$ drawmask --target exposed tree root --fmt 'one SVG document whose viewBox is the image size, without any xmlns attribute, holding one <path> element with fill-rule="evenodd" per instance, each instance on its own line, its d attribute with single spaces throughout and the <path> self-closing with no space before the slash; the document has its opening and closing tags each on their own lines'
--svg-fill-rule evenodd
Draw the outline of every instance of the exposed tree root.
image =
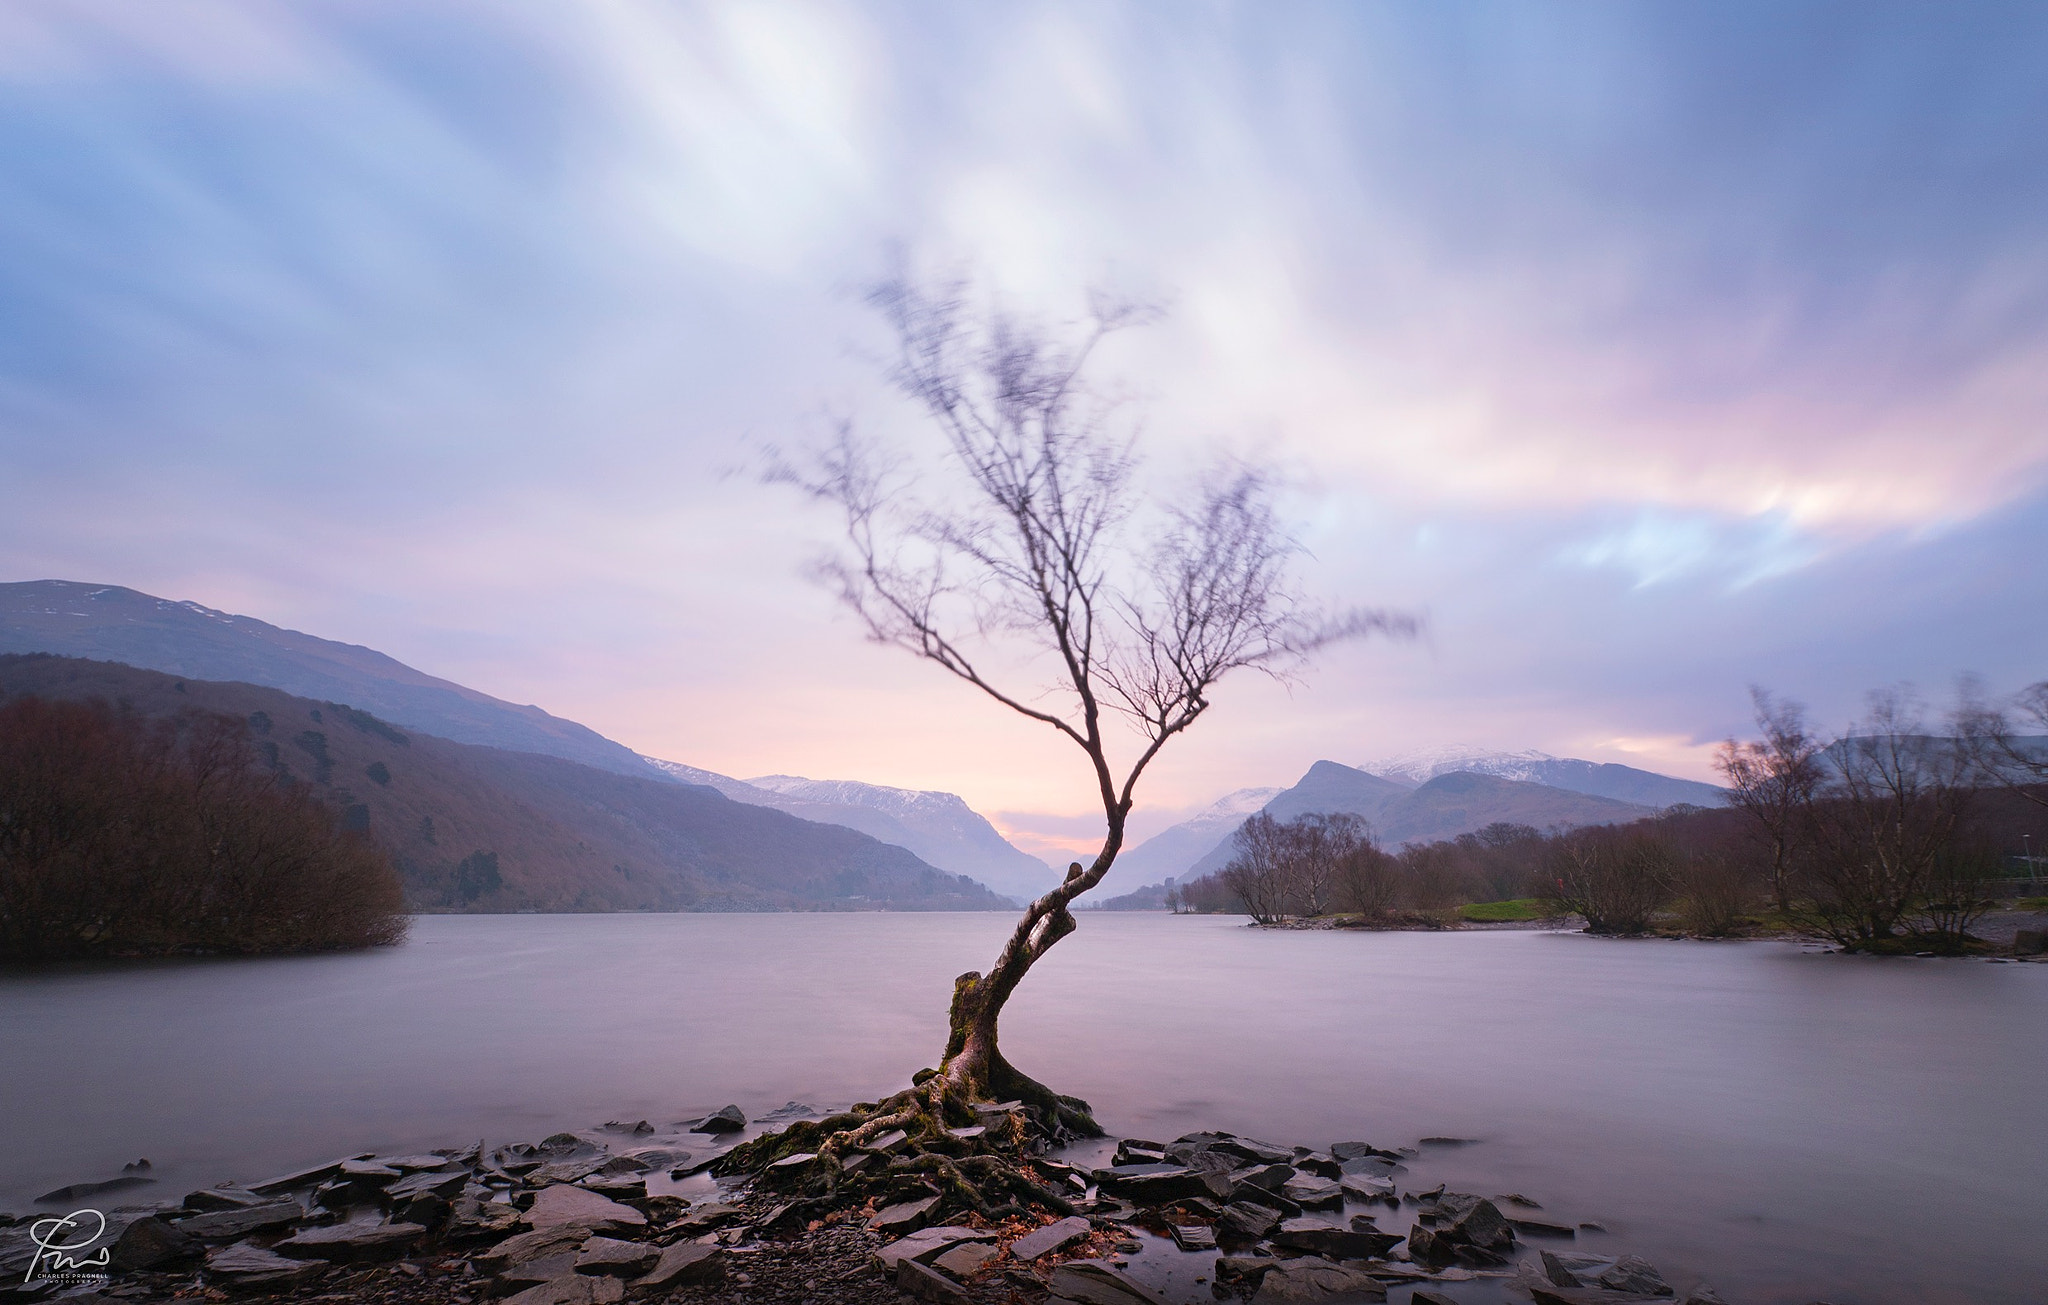
<svg viewBox="0 0 2048 1305">
<path fill-rule="evenodd" d="M 1044 1171 L 1043 1153 L 1078 1137 L 1102 1135 L 1085 1102 L 1053 1093 L 996 1057 L 987 1078 L 1014 1093 L 993 1098 L 963 1089 L 955 1077 L 942 1071 L 921 1071 L 914 1086 L 883 1100 L 818 1120 L 802 1120 L 735 1148 L 711 1168 L 719 1176 L 745 1176 L 792 1199 L 791 1215 L 806 1219 L 873 1201 L 880 1205 L 937 1196 L 932 1219 L 972 1213 L 996 1220 L 1035 1210 L 1070 1215 L 1074 1208 Z"/>
</svg>

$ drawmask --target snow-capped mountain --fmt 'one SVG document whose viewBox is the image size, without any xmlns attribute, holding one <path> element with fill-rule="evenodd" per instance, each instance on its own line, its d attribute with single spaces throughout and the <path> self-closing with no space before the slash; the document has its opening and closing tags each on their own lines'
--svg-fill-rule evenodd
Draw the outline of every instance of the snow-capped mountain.
<svg viewBox="0 0 2048 1305">
<path fill-rule="evenodd" d="M 1281 791 L 1275 787 L 1244 788 L 1229 794 L 1194 815 L 1121 853 L 1095 895 L 1103 899 L 1131 891 L 1139 886 L 1178 877 Z"/>
<path fill-rule="evenodd" d="M 1726 791 L 1711 784 L 1681 779 L 1623 765 L 1557 757 L 1535 750 L 1513 752 L 1491 751 L 1465 745 L 1451 745 L 1408 752 L 1376 762 L 1361 764 L 1358 769 L 1398 782 L 1419 785 L 1442 775 L 1462 772 L 1488 775 L 1658 808 L 1684 803 L 1711 807 L 1725 804 Z"/>
<path fill-rule="evenodd" d="M 814 780 L 798 776 L 772 775 L 743 780 L 679 763 L 650 757 L 645 760 L 678 781 L 712 787 L 733 800 L 778 809 L 805 819 L 849 827 L 909 850 L 934 867 L 976 879 L 998 893 L 1020 900 L 1034 898 L 1058 883 L 1057 873 L 1043 862 L 1008 843 L 988 821 L 952 793 L 903 789 L 848 780 Z"/>
</svg>

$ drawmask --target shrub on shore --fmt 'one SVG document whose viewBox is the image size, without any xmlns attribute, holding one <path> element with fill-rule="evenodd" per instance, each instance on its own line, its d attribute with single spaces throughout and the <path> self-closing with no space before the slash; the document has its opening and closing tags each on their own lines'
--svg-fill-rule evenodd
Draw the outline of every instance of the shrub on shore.
<svg viewBox="0 0 2048 1305">
<path fill-rule="evenodd" d="M 214 713 L 192 712 L 153 723 L 100 702 L 67 702 L 25 697 L 0 705 L 0 961 L 18 963 L 98 956 L 148 956 L 192 952 L 263 953 L 355 948 L 397 941 L 407 929 L 399 881 L 388 857 L 363 835 L 338 828 L 337 817 L 302 787 L 275 777 L 259 764 L 244 722 Z"/>
</svg>

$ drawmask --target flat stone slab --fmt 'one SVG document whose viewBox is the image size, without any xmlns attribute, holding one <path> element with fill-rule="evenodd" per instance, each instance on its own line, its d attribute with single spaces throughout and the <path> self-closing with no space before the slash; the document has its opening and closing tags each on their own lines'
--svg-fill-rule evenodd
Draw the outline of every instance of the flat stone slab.
<svg viewBox="0 0 2048 1305">
<path fill-rule="evenodd" d="M 923 1225 L 929 1213 L 938 1203 L 939 1197 L 933 1196 L 914 1201 L 900 1203 L 882 1208 L 868 1221 L 867 1226 L 870 1230 L 887 1233 L 903 1233 L 913 1231 Z"/>
<path fill-rule="evenodd" d="M 1217 1242 L 1214 1230 L 1211 1226 L 1195 1224 L 1191 1225 L 1170 1225 L 1170 1234 L 1178 1249 L 1184 1252 L 1209 1252 L 1217 1249 Z"/>
<path fill-rule="evenodd" d="M 504 1305 L 606 1305 L 623 1300 L 626 1287 L 616 1278 L 572 1273 L 506 1297 Z"/>
<path fill-rule="evenodd" d="M 176 1221 L 172 1226 L 186 1235 L 209 1241 L 233 1241 L 257 1232 L 286 1226 L 309 1217 L 307 1210 L 296 1201 L 277 1201 L 259 1205 L 198 1215 Z"/>
<path fill-rule="evenodd" d="M 605 1274 L 621 1277 L 637 1277 L 649 1270 L 659 1258 L 660 1248 L 648 1244 L 595 1235 L 584 1243 L 573 1262 L 575 1272 Z"/>
<path fill-rule="evenodd" d="M 371 1261 L 397 1258 L 428 1232 L 422 1225 L 402 1223 L 372 1223 L 365 1221 L 304 1228 L 274 1247 L 280 1253 L 293 1258 L 353 1262 Z"/>
<path fill-rule="evenodd" d="M 691 1241 L 677 1243 L 662 1249 L 653 1268 L 631 1283 L 635 1290 L 656 1289 L 718 1281 L 723 1275 L 724 1254 L 721 1248 L 712 1244 Z"/>
<path fill-rule="evenodd" d="M 1264 1274 L 1251 1305 L 1360 1305 L 1386 1300 L 1386 1287 L 1368 1274 L 1313 1258 L 1281 1262 Z"/>
<path fill-rule="evenodd" d="M 914 1299 L 927 1302 L 931 1305 L 969 1305 L 971 1298 L 963 1288 L 951 1279 L 914 1260 L 906 1258 L 899 1261 L 894 1281 L 898 1291 Z"/>
<path fill-rule="evenodd" d="M 183 1203 L 184 1209 L 198 1213 L 207 1213 L 247 1208 L 270 1203 L 273 1199 L 243 1188 L 229 1186 L 198 1190 L 187 1195 Z"/>
<path fill-rule="evenodd" d="M 286 1286 L 320 1274 L 325 1267 L 319 1262 L 295 1260 L 249 1243 L 216 1248 L 207 1254 L 205 1266 L 208 1274 L 221 1279 L 232 1289 L 270 1288 Z"/>
<path fill-rule="evenodd" d="M 581 1225 L 567 1224 L 531 1231 L 512 1236 L 474 1257 L 480 1266 L 488 1270 L 496 1270 L 552 1256 L 575 1253 L 592 1235 L 589 1229 Z"/>
<path fill-rule="evenodd" d="M 931 1262 L 934 1267 L 961 1279 L 969 1278 L 989 1260 L 998 1256 L 1002 1253 L 999 1247 L 985 1242 L 964 1242 L 956 1245 L 933 1258 Z"/>
<path fill-rule="evenodd" d="M 885 1275 L 894 1275 L 900 1260 L 905 1258 L 926 1261 L 949 1248 L 968 1241 L 984 1242 L 996 1240 L 993 1232 L 949 1225 L 921 1229 L 886 1245 L 876 1252 L 876 1262 Z"/>
<path fill-rule="evenodd" d="M 567 1184 L 555 1184 L 542 1189 L 526 1212 L 528 1224 L 536 1230 L 572 1224 L 577 1224 L 597 1230 L 645 1229 L 647 1217 L 637 1210 L 580 1187 Z"/>
<path fill-rule="evenodd" d="M 283 1192 L 312 1186 L 333 1177 L 347 1161 L 339 1159 L 248 1185 L 248 1190 L 259 1194 L 272 1195 Z M 372 1158 L 366 1155 L 347 1158 L 353 1160 L 363 1160 Z"/>
<path fill-rule="evenodd" d="M 1064 1218 L 1017 1239 L 1009 1249 L 1013 1257 L 1022 1263 L 1061 1249 L 1087 1237 L 1093 1230 L 1093 1225 L 1087 1218 L 1074 1216 Z"/>
<path fill-rule="evenodd" d="M 1336 1227 L 1311 1218 L 1297 1218 L 1284 1221 L 1271 1237 L 1276 1245 L 1338 1259 L 1367 1259 L 1379 1257 L 1401 1240 L 1400 1236 L 1367 1228 L 1362 1230 Z"/>
<path fill-rule="evenodd" d="M 1106 1261 L 1077 1260 L 1061 1265 L 1055 1269 L 1048 1284 L 1050 1293 L 1056 1299 L 1081 1302 L 1085 1305 L 1168 1305 L 1163 1297 L 1133 1280 Z"/>
</svg>

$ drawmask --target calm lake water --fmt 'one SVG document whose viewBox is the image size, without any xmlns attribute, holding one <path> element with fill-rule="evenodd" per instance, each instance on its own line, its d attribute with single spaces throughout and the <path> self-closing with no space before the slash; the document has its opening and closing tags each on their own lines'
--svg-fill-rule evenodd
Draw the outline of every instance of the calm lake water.
<svg viewBox="0 0 2048 1305">
<path fill-rule="evenodd" d="M 1558 1219 L 1604 1222 L 1583 1248 L 1644 1253 L 1682 1287 L 1703 1276 L 1735 1302 L 2048 1301 L 2048 966 L 1956 961 L 1868 961 L 1773 943 L 1691 944 L 1524 932 L 1417 934 L 1267 933 L 1221 917 L 1090 916 L 1029 978 L 1005 1017 L 1005 1051 L 1029 1073 L 1091 1101 L 1111 1132 L 1160 1139 L 1211 1126 L 1284 1143 L 1410 1145 L 1426 1134 L 1479 1138 L 1482 1144 L 1424 1154 L 1413 1185 L 1532 1196 Z M 0 1207 L 23 1213 L 34 1194 L 148 1157 L 165 1195 L 228 1179 L 250 1180 L 343 1153 L 523 1139 L 612 1119 L 674 1121 L 735 1101 L 753 1115 L 792 1100 L 839 1104 L 892 1091 L 937 1054 L 952 977 L 993 960 L 1007 916 L 908 914 L 425 917 L 402 947 L 349 956 L 87 968 L 0 981 Z"/>
</svg>

